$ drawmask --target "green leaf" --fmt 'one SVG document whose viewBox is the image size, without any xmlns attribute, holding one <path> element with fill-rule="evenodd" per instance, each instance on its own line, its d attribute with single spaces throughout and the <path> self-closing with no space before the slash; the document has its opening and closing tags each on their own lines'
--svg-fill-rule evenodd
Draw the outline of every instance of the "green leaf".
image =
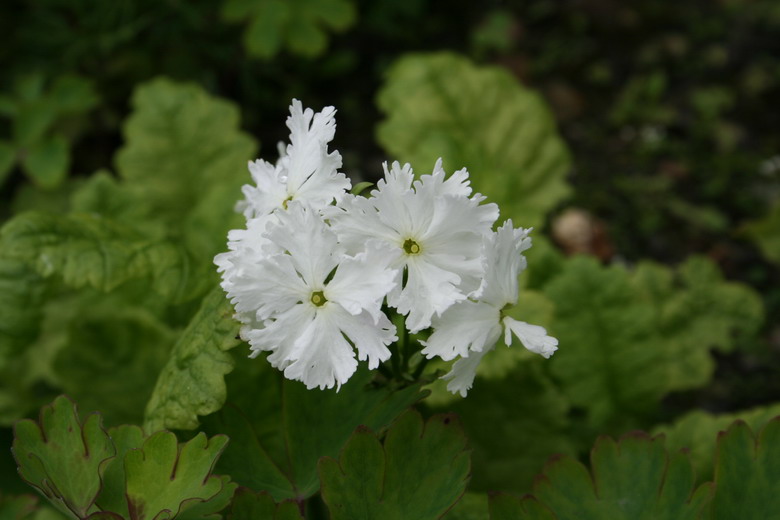
<svg viewBox="0 0 780 520">
<path fill-rule="evenodd" d="M 683 416 L 670 425 L 663 425 L 655 428 L 654 433 L 663 433 L 667 438 L 667 445 L 670 450 L 684 449 L 688 450 L 699 481 L 709 480 L 712 474 L 717 434 L 739 419 L 747 424 L 754 430 L 759 430 L 773 417 L 780 415 L 780 403 L 772 405 L 734 413 L 714 415 L 700 410 L 695 410 Z"/>
<path fill-rule="evenodd" d="M 259 372 L 239 383 L 233 374 L 229 380 L 231 396 L 237 391 L 247 395 L 231 398 L 241 409 L 227 407 L 206 421 L 209 431 L 223 432 L 236 441 L 230 445 L 221 459 L 218 470 L 231 475 L 241 485 L 268 492 L 277 500 L 307 498 L 318 492 L 320 484 L 317 474 L 317 462 L 321 456 L 336 456 L 356 427 L 363 424 L 377 431 L 390 423 L 398 414 L 422 397 L 419 384 L 393 391 L 385 387 L 376 387 L 370 384 L 376 374 L 362 367 L 340 390 L 308 391 L 303 384 L 285 379 L 264 360 L 240 360 L 242 364 L 250 363 L 261 364 Z M 257 381 L 264 381 L 262 392 L 256 389 Z"/>
<path fill-rule="evenodd" d="M 21 104 L 17 112 L 13 127 L 13 140 L 17 146 L 26 148 L 34 145 L 39 142 L 50 129 L 56 120 L 57 115 L 50 103 L 42 99 L 33 102 Z"/>
<path fill-rule="evenodd" d="M 246 488 L 239 488 L 236 492 L 232 502 L 228 520 L 304 520 L 296 502 L 291 501 L 286 501 L 276 505 L 272 496 L 265 492 L 256 493 Z"/>
<path fill-rule="evenodd" d="M 383 444 L 367 427 L 359 427 L 348 441 L 337 460 L 330 457 L 323 457 L 319 463 L 319 471 L 322 482 L 322 495 L 333 519 L 427 519 L 440 517 L 458 500 L 465 490 L 469 472 L 469 454 L 466 448 L 466 438 L 455 416 L 451 414 L 434 416 L 424 423 L 418 412 L 410 411 L 398 418 L 388 431 Z"/>
<path fill-rule="evenodd" d="M 132 101 L 134 111 L 124 124 L 125 145 L 116 156 L 116 164 L 125 189 L 132 193 L 134 199 L 142 200 L 149 220 L 166 223 L 169 235 L 182 237 L 187 247 L 196 257 L 211 260 L 216 253 L 225 249 L 226 232 L 240 223 L 241 218 L 232 211 L 236 201 L 241 197 L 240 186 L 248 181 L 246 163 L 255 154 L 256 144 L 249 136 L 239 131 L 239 114 L 235 104 L 208 95 L 203 89 L 195 85 L 177 83 L 160 78 L 142 85 L 135 90 Z"/>
<path fill-rule="evenodd" d="M 22 166 L 27 175 L 38 185 L 43 188 L 50 189 L 58 187 L 66 177 L 70 161 L 70 154 L 66 140 L 62 136 L 55 135 L 36 142 L 30 147 L 22 158 Z"/>
<path fill-rule="evenodd" d="M 13 168 L 16 161 L 16 151 L 10 143 L 6 141 L 0 140 L 0 186 L 2 186 Z"/>
<path fill-rule="evenodd" d="M 754 333 L 762 320 L 761 304 L 756 295 L 746 287 L 724 282 L 711 262 L 701 259 L 691 259 L 679 269 L 677 275 L 660 266 L 643 263 L 632 274 L 623 267 L 602 267 L 594 259 L 579 257 L 568 261 L 560 274 L 545 287 L 545 292 L 556 305 L 556 314 L 551 333 L 560 340 L 560 348 L 549 362 L 552 373 L 560 380 L 563 389 L 573 404 L 586 408 L 592 423 L 613 431 L 636 424 L 632 417 L 640 417 L 654 410 L 661 398 L 671 392 L 703 385 L 711 378 L 714 365 L 709 349 L 714 347 L 726 350 L 734 347 L 733 332 Z"/>
<path fill-rule="evenodd" d="M 54 505 L 67 514 L 83 519 L 90 513 L 101 486 L 101 479 L 104 462 L 116 453 L 109 437 L 100 425 L 100 416 L 96 414 L 90 415 L 82 425 L 79 420 L 75 404 L 61 395 L 52 404 L 42 409 L 39 423 L 26 419 L 18 422 L 14 429 L 15 437 L 12 449 L 18 464 L 20 474 L 24 480 L 41 491 Z"/>
<path fill-rule="evenodd" d="M 57 78 L 52 85 L 47 97 L 51 100 L 56 107 L 58 112 L 64 114 L 80 113 L 88 111 L 97 105 L 99 99 L 92 82 L 88 79 L 72 75 L 65 75 Z"/>
<path fill-rule="evenodd" d="M 501 207 L 502 216 L 512 218 L 516 225 L 535 226 L 542 224 L 544 215 L 571 192 L 564 178 L 569 169 L 569 155 L 563 142 L 557 134 L 552 117 L 540 96 L 522 86 L 505 70 L 493 67 L 477 67 L 465 58 L 449 53 L 409 55 L 400 59 L 387 73 L 388 80 L 378 96 L 378 105 L 388 118 L 378 126 L 378 139 L 388 153 L 403 162 L 410 162 L 418 173 L 429 172 L 438 157 L 444 158 L 444 165 L 448 172 L 467 167 L 475 188 Z"/>
<path fill-rule="evenodd" d="M 227 351 L 238 344 L 237 336 L 239 325 L 233 318 L 233 309 L 221 289 L 217 286 L 205 298 L 199 310 L 174 346 L 170 358 L 160 374 L 146 409 L 144 427 L 146 431 L 153 432 L 164 428 L 193 429 L 198 425 L 197 416 L 212 413 L 221 408 L 224 403 L 226 395 L 224 376 L 233 369 L 233 361 Z"/>
<path fill-rule="evenodd" d="M 569 406 L 568 401 L 559 389 L 541 372 L 547 360 L 533 359 L 516 365 L 508 374 L 501 378 L 478 380 L 466 398 L 433 407 L 434 411 L 452 411 L 461 417 L 473 454 L 471 491 L 506 491 L 528 488 L 536 474 L 550 456 L 557 453 L 576 454 L 577 450 L 567 435 Z"/>
<path fill-rule="evenodd" d="M 55 357 L 53 366 L 62 390 L 78 401 L 82 410 L 101 410 L 106 424 L 139 423 L 143 420 L 143 410 L 151 395 L 160 372 L 168 360 L 176 335 L 173 330 L 158 319 L 152 311 L 140 306 L 132 306 L 113 295 L 107 297 L 102 295 L 83 300 L 83 306 L 67 325 L 67 341 Z"/>
<path fill-rule="evenodd" d="M 0 520 L 24 520 L 30 518 L 33 514 L 36 508 L 37 502 L 37 498 L 30 495 L 23 495 L 14 497 L 0 494 Z"/>
<path fill-rule="evenodd" d="M 482 494 L 466 492 L 454 506 L 443 517 L 444 520 L 489 520 L 488 503 L 488 498 L 486 494 Z"/>
<path fill-rule="evenodd" d="M 128 517 L 129 513 L 126 490 L 125 457 L 130 450 L 137 450 L 143 447 L 145 438 L 140 426 L 123 425 L 109 430 L 109 435 L 116 449 L 116 456 L 108 461 L 105 466 L 103 476 L 103 487 L 96 501 L 97 506 L 102 510 L 120 513 L 124 517 Z"/>
<path fill-rule="evenodd" d="M 577 460 L 567 457 L 552 458 L 534 485 L 533 496 L 555 514 L 544 515 L 543 509 L 532 503 L 498 504 L 494 507 L 502 510 L 502 515 L 495 518 L 509 518 L 506 512 L 524 507 L 527 511 L 512 518 L 555 518 L 561 520 L 622 520 L 695 520 L 711 497 L 711 487 L 703 486 L 693 493 L 694 477 L 690 462 L 684 453 L 667 455 L 662 436 L 652 438 L 639 431 L 624 436 L 617 442 L 608 437 L 602 437 L 597 440 L 591 453 L 591 473 Z"/>
<path fill-rule="evenodd" d="M 216 513 L 226 505 L 222 499 L 226 488 L 231 496 L 237 485 L 229 483 L 229 478 L 210 475 L 212 468 L 227 442 L 227 437 L 218 435 L 208 440 L 202 432 L 179 448 L 174 433 L 162 431 L 147 438 L 141 448 L 127 452 L 124 463 L 126 478 L 126 489 L 129 517 L 135 520 L 153 520 L 162 514 L 166 517 L 191 517 L 186 512 L 187 508 L 201 507 L 200 502 L 217 501 L 208 513 Z"/>
<path fill-rule="evenodd" d="M 556 520 L 556 516 L 551 511 L 532 496 L 526 495 L 522 499 L 506 494 L 497 494 L 490 497 L 489 502 L 490 520 Z"/>
<path fill-rule="evenodd" d="M 303 56 L 314 57 L 319 55 L 326 49 L 328 40 L 325 28 L 338 32 L 344 31 L 354 23 L 356 16 L 356 8 L 351 0 L 228 0 L 223 4 L 222 18 L 235 23 L 249 18 L 249 25 L 244 34 L 244 44 L 249 54 L 262 59 L 269 59 L 274 57 L 284 45 L 292 52 Z"/>
<path fill-rule="evenodd" d="M 760 219 L 750 222 L 743 226 L 743 233 L 747 235 L 751 240 L 757 244 L 764 256 L 772 262 L 780 264 L 780 204 L 775 204 L 766 216 Z"/>
<path fill-rule="evenodd" d="M 710 518 L 714 520 L 739 518 L 741 520 L 765 519 L 774 517 L 780 509 L 780 417 L 775 417 L 755 436 L 748 425 L 741 421 L 737 421 L 724 433 L 719 434 L 718 438 L 715 469 L 715 493 L 711 506 Z"/>
<path fill-rule="evenodd" d="M 131 279 L 143 278 L 152 280 L 152 288 L 160 294 L 173 300 L 186 299 L 191 293 L 200 291 L 199 284 L 203 283 L 192 276 L 192 262 L 187 252 L 177 245 L 163 240 L 148 239 L 130 228 L 111 220 L 92 215 L 59 215 L 29 212 L 17 216 L 6 224 L 0 231 L 0 236 L 7 256 L 30 264 L 43 276 L 60 275 L 66 284 L 74 288 L 89 286 L 105 291 L 111 290 Z"/>
</svg>

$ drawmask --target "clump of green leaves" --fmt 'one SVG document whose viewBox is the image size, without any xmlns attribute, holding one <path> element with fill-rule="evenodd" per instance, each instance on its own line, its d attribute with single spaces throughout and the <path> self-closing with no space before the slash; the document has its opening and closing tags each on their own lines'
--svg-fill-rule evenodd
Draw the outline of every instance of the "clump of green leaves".
<svg viewBox="0 0 780 520">
<path fill-rule="evenodd" d="M 52 189 L 60 185 L 67 174 L 71 161 L 70 152 L 71 134 L 61 124 L 65 118 L 82 114 L 93 108 L 99 102 L 91 81 L 74 75 L 64 75 L 57 78 L 47 88 L 45 75 L 39 74 L 29 74 L 16 79 L 12 93 L 0 95 L 0 115 L 11 120 L 11 140 L 0 139 L 0 187 L 17 163 L 35 184 L 43 188 Z"/>
<path fill-rule="evenodd" d="M 219 436 L 208 439 L 201 433 L 180 446 L 172 432 L 160 431 L 146 438 L 138 427 L 124 426 L 106 432 L 102 427 L 99 414 L 91 414 L 82 425 L 75 406 L 67 397 L 60 397 L 42 410 L 39 422 L 24 419 L 16 424 L 13 451 L 19 466 L 20 475 L 43 494 L 62 512 L 71 518 L 130 519 L 134 520 L 159 518 L 161 514 L 169 518 L 205 519 L 223 509 L 229 502 L 236 487 L 229 478 L 211 475 L 211 470 L 227 442 L 227 437 Z"/>
</svg>

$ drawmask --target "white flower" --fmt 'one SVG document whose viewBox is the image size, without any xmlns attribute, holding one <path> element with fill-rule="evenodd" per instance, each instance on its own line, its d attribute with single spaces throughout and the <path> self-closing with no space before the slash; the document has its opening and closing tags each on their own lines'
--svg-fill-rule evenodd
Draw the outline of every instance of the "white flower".
<svg viewBox="0 0 780 520">
<path fill-rule="evenodd" d="M 337 171 L 342 165 L 341 155 L 336 151 L 329 154 L 327 148 L 335 133 L 335 108 L 327 107 L 315 114 L 311 109 L 303 110 L 300 101 L 293 99 L 287 123 L 290 132 L 290 143 L 276 165 L 260 159 L 249 163 L 249 169 L 256 186 L 246 185 L 242 188 L 245 198 L 236 207 L 249 219 L 270 214 L 277 208 L 284 208 L 290 200 L 306 201 L 317 210 L 341 198 L 351 185 L 344 174 Z"/>
<path fill-rule="evenodd" d="M 386 248 L 391 267 L 398 269 L 395 288 L 388 296 L 388 304 L 407 317 L 406 326 L 412 333 L 428 327 L 434 314 L 440 314 L 478 288 L 482 274 L 480 251 L 483 234 L 487 233 L 498 216 L 498 207 L 494 204 L 480 205 L 484 198 L 481 194 L 471 195 L 467 171 L 461 170 L 446 179 L 439 159 L 431 175 L 424 175 L 416 182 L 410 166 L 394 162 L 389 170 L 384 164 L 385 178 L 379 182 L 369 198 L 346 195 L 336 208 L 329 208 L 327 216 L 349 252 L 356 253 L 369 243 L 380 243 Z"/>
<path fill-rule="evenodd" d="M 433 319 L 434 332 L 424 343 L 423 354 L 430 358 L 436 356 L 448 361 L 460 356 L 450 372 L 443 378 L 449 380 L 447 387 L 452 393 L 459 392 L 463 397 L 471 387 L 480 360 L 488 351 L 492 350 L 503 333 L 505 344 L 511 345 L 513 333 L 528 350 L 548 358 L 557 350 L 558 339 L 548 336 L 544 328 L 516 320 L 503 314 L 504 309 L 518 303 L 518 285 L 517 276 L 528 265 L 522 253 L 531 246 L 531 239 L 527 236 L 531 229 L 513 229 L 510 219 L 498 231 L 485 237 L 483 248 L 484 277 L 479 288 L 472 296 L 473 300 L 462 301 L 452 306 L 439 317 Z"/>
<path fill-rule="evenodd" d="M 345 383 L 356 369 L 355 348 L 359 360 L 368 360 L 369 368 L 375 368 L 391 355 L 386 346 L 396 340 L 395 329 L 380 308 L 385 295 L 394 287 L 395 271 L 388 268 L 389 260 L 382 250 L 372 246 L 356 256 L 346 256 L 335 235 L 316 210 L 302 203 L 290 202 L 286 211 L 279 211 L 265 225 L 261 235 L 267 246 L 256 258 L 251 247 L 240 251 L 249 258 L 232 259 L 230 265 L 242 271 L 230 278 L 223 278 L 223 283 L 238 312 L 248 317 L 241 336 L 250 343 L 253 357 L 264 351 L 271 351 L 268 359 L 272 365 L 284 371 L 286 377 L 304 382 L 308 388 L 328 388 Z"/>
</svg>

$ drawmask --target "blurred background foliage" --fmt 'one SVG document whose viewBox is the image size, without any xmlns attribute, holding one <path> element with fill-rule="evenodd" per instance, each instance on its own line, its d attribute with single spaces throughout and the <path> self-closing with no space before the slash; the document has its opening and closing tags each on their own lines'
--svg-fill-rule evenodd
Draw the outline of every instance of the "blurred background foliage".
<svg viewBox="0 0 780 520">
<path fill-rule="evenodd" d="M 637 428 L 668 433 L 675 446 L 692 446 L 697 470 L 709 471 L 712 438 L 730 421 L 741 416 L 756 430 L 775 414 L 780 397 L 780 225 L 780 4 L 773 0 L 618 1 L 614 0 L 453 2 L 440 0 L 233 0 L 184 2 L 175 0 L 5 0 L 0 13 L 0 224 L 0 444 L 10 445 L 11 424 L 64 390 L 87 410 L 100 409 L 108 424 L 142 423 L 147 402 L 155 403 L 153 419 L 170 428 L 192 428 L 195 417 L 217 411 L 222 402 L 185 410 L 189 423 L 165 422 L 167 390 L 182 375 L 167 376 L 178 356 L 198 356 L 178 339 L 198 336 L 188 325 L 217 279 L 210 259 L 225 246 L 225 232 L 241 222 L 231 211 L 248 176 L 244 164 L 257 156 L 275 160 L 275 143 L 287 137 L 283 123 L 291 97 L 317 109 L 332 104 L 339 110 L 335 143 L 353 181 L 378 179 L 382 160 L 408 161 L 423 173 L 442 155 L 447 172 L 468 166 L 474 187 L 501 205 L 503 217 L 536 229 L 517 317 L 545 325 L 562 341 L 559 352 L 547 363 L 501 346 L 485 362 L 469 399 L 452 398 L 434 383 L 427 410 L 459 412 L 473 449 L 472 490 L 525 490 L 553 452 L 584 456 L 596 437 Z M 254 380 L 239 370 L 223 379 L 245 352 L 219 344 L 208 354 L 219 361 L 219 371 L 203 377 L 205 390 L 237 404 Z M 6 449 L 0 455 L 0 478 L 10 493 L 24 490 Z M 266 409 L 280 409 L 278 390 L 269 389 L 257 397 Z M 268 430 L 260 415 L 249 415 L 256 433 Z M 321 454 L 336 455 L 344 439 L 339 437 Z"/>
</svg>

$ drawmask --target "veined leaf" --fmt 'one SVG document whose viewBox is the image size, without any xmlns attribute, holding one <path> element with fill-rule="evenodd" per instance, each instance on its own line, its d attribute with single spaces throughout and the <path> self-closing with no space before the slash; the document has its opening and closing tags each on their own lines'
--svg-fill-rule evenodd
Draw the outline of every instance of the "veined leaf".
<svg viewBox="0 0 780 520">
<path fill-rule="evenodd" d="M 9 258 L 29 263 L 43 276 L 59 275 L 67 285 L 76 288 L 90 286 L 106 292 L 133 278 L 148 278 L 152 280 L 152 287 L 162 295 L 174 300 L 186 298 L 194 289 L 188 285 L 195 282 L 191 277 L 192 262 L 188 253 L 174 243 L 146 238 L 129 228 L 116 222 L 92 215 L 59 215 L 32 212 L 19 215 L 7 222 L 0 232 L 4 254 Z"/>
<path fill-rule="evenodd" d="M 747 287 L 724 282 L 712 264 L 704 259 L 691 259 L 678 270 L 678 281 L 668 269 L 644 263 L 633 274 L 621 267 L 601 267 L 594 259 L 579 257 L 568 261 L 560 274 L 545 287 L 545 293 L 555 302 L 556 314 L 551 333 L 560 340 L 560 348 L 549 362 L 552 373 L 558 378 L 572 403 L 588 410 L 591 422 L 599 426 L 610 422 L 613 429 L 622 428 L 620 421 L 650 412 L 662 397 L 673 391 L 700 386 L 710 380 L 714 364 L 708 349 L 715 347 L 725 350 L 734 347 L 733 333 L 753 333 L 762 321 L 762 308 L 758 297 Z"/>
<path fill-rule="evenodd" d="M 753 520 L 772 518 L 780 511 L 780 417 L 776 417 L 765 426 L 756 437 L 748 425 L 741 421 L 737 421 L 724 433 L 719 434 L 715 470 L 715 493 L 711 506 L 710 518 L 714 520 L 728 519 Z"/>
<path fill-rule="evenodd" d="M 383 444 L 367 427 L 359 427 L 344 447 L 338 460 L 326 456 L 319 461 L 319 471 L 322 482 L 322 496 L 334 520 L 389 519 L 423 520 L 441 517 L 459 498 L 465 490 L 469 472 L 469 454 L 466 448 L 466 438 L 455 416 L 450 414 L 434 416 L 424 423 L 421 416 L 412 410 L 397 419 L 388 431 Z"/>
<path fill-rule="evenodd" d="M 541 97 L 523 86 L 505 70 L 493 67 L 477 67 L 463 57 L 448 53 L 411 55 L 401 58 L 387 73 L 388 79 L 378 97 L 378 105 L 388 118 L 378 126 L 378 139 L 388 153 L 402 162 L 410 162 L 418 173 L 429 173 L 438 157 L 443 157 L 445 169 L 449 172 L 466 167 L 470 173 L 474 189 L 500 205 L 503 218 L 511 217 L 516 225 L 533 226 L 541 224 L 546 213 L 569 194 L 570 189 L 564 178 L 569 168 L 569 155 L 563 142 L 557 134 L 553 119 Z"/>
<path fill-rule="evenodd" d="M 218 466 L 218 471 L 229 474 L 240 484 L 255 490 L 268 492 L 276 500 L 309 498 L 319 490 L 320 484 L 317 474 L 317 461 L 323 456 L 336 456 L 357 426 L 362 425 L 378 430 L 390 424 L 397 415 L 421 398 L 420 385 L 414 385 L 398 390 L 370 386 L 375 373 L 362 368 L 339 390 L 310 391 L 299 382 L 284 379 L 279 372 L 266 364 L 252 379 L 245 379 L 239 384 L 232 374 L 229 381 L 231 392 L 235 390 L 247 395 L 238 397 L 243 413 L 232 407 L 227 407 L 204 422 L 211 432 L 223 432 L 236 441 L 228 447 Z M 267 363 L 263 360 L 241 360 L 242 363 Z M 255 387 L 261 380 L 263 388 L 259 390 Z"/>
<path fill-rule="evenodd" d="M 664 433 L 667 438 L 667 445 L 670 450 L 688 449 L 699 482 L 712 479 L 717 433 L 724 431 L 739 418 L 757 432 L 771 419 L 780 415 L 780 403 L 766 407 L 760 407 L 740 412 L 716 415 L 698 410 L 690 412 L 670 425 L 663 425 L 654 429 L 655 433 Z"/>
<path fill-rule="evenodd" d="M 26 419 L 16 423 L 13 450 L 23 479 L 38 489 L 56 506 L 65 513 L 76 518 L 84 518 L 90 513 L 101 487 L 101 479 L 105 461 L 115 455 L 115 449 L 109 437 L 100 425 L 100 415 L 91 414 L 82 425 L 79 420 L 75 405 L 66 397 L 60 396 L 52 404 L 42 409 L 39 423 Z"/>
<path fill-rule="evenodd" d="M 224 495 L 231 496 L 237 486 L 229 482 L 229 478 L 210 475 L 212 468 L 227 442 L 227 436 L 218 436 L 208 439 L 201 433 L 179 447 L 174 433 L 160 431 L 149 437 L 140 449 L 127 451 L 124 462 L 127 501 L 129 516 L 132 520 L 152 520 L 161 517 L 196 518 L 209 516 L 187 514 L 188 508 L 202 508 L 202 503 L 213 502 L 203 513 L 216 513 L 225 506 Z"/>
<path fill-rule="evenodd" d="M 568 457 L 552 458 L 534 485 L 532 498 L 521 500 L 507 497 L 491 499 L 491 517 L 495 520 L 511 519 L 588 520 L 695 520 L 711 498 L 711 487 L 705 484 L 694 493 L 694 474 L 690 463 L 684 452 L 669 456 L 665 450 L 663 436 L 652 438 L 640 431 L 623 436 L 617 443 L 609 437 L 599 437 L 591 453 L 591 469 L 590 473 L 580 462 Z"/>
<path fill-rule="evenodd" d="M 550 456 L 557 453 L 575 455 L 577 451 L 572 439 L 567 436 L 569 401 L 544 374 L 542 365 L 548 361 L 541 359 L 530 359 L 518 364 L 502 378 L 478 380 L 467 397 L 433 407 L 434 411 L 452 411 L 460 416 L 473 453 L 471 491 L 506 491 L 528 488 L 536 474 Z"/>
<path fill-rule="evenodd" d="M 134 199 L 143 200 L 148 219 L 166 222 L 169 236 L 182 237 L 189 250 L 199 258 L 210 258 L 225 247 L 226 232 L 241 219 L 232 211 L 236 201 L 241 197 L 240 186 L 249 180 L 245 166 L 255 153 L 256 142 L 239 130 L 239 112 L 233 103 L 208 95 L 200 86 L 176 83 L 160 77 L 135 89 L 132 102 L 134 111 L 124 125 L 125 145 L 116 156 L 117 167 L 125 189 L 134 195 Z"/>
<path fill-rule="evenodd" d="M 226 351 L 238 344 L 237 336 L 239 325 L 233 318 L 233 309 L 220 287 L 216 287 L 205 298 L 200 309 L 176 343 L 169 359 L 159 376 L 154 390 L 146 408 L 144 428 L 149 433 L 165 428 L 192 429 L 198 425 L 197 416 L 211 414 L 223 406 L 226 395 L 224 376 L 233 369 L 232 359 Z"/>
</svg>

